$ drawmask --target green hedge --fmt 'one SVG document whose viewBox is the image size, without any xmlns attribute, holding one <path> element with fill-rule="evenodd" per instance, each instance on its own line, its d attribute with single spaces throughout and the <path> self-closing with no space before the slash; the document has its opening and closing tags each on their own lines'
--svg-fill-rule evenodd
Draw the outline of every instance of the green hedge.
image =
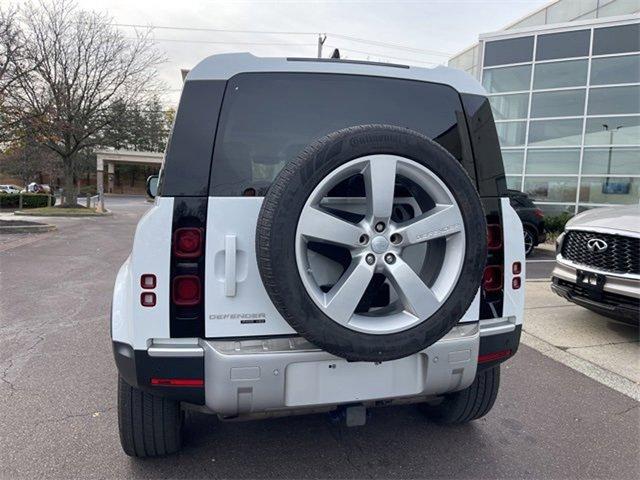
<svg viewBox="0 0 640 480">
<path fill-rule="evenodd" d="M 45 194 L 22 194 L 22 208 L 39 208 L 48 206 L 49 197 L 51 197 L 51 205 L 55 205 L 55 197 Z M 0 194 L 0 208 L 19 208 L 19 194 Z"/>
<path fill-rule="evenodd" d="M 551 216 L 544 217 L 545 229 L 548 233 L 555 234 L 559 234 L 563 232 L 565 225 L 572 215 L 566 212 L 560 213 L 562 214 Z"/>
</svg>

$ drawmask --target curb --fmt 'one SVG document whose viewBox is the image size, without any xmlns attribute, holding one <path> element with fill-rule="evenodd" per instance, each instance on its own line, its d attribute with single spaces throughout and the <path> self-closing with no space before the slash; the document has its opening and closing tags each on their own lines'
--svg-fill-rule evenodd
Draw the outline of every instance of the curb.
<svg viewBox="0 0 640 480">
<path fill-rule="evenodd" d="M 521 343 L 537 351 L 543 355 L 568 367 L 604 385 L 637 401 L 640 401 L 640 385 L 636 384 L 633 380 L 629 379 L 561 349 L 533 335 L 528 333 L 523 328 L 521 336 Z"/>
<path fill-rule="evenodd" d="M 43 214 L 41 213 L 35 213 L 22 210 L 24 211 L 14 211 L 12 214 L 21 216 L 42 217 L 55 217 L 74 218 L 78 218 L 99 217 L 112 216 L 114 212 L 107 210 L 103 213 L 81 214 L 50 213 Z"/>
<path fill-rule="evenodd" d="M 32 225 L 10 226 L 0 226 L 0 234 L 15 233 L 39 233 L 52 231 L 57 229 L 56 225 L 43 224 L 41 225 Z"/>
</svg>

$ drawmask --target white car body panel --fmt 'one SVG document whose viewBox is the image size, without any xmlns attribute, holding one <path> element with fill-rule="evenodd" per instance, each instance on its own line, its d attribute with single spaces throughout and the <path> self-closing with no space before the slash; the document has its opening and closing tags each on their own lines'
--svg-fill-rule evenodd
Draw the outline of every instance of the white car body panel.
<svg viewBox="0 0 640 480">
<path fill-rule="evenodd" d="M 618 232 L 623 235 L 640 236 L 640 205 L 632 205 L 624 207 L 615 207 L 599 208 L 585 211 L 575 216 L 568 221 L 566 225 L 566 230 L 575 230 L 598 231 L 602 233 L 609 233 L 614 234 Z"/>
<path fill-rule="evenodd" d="M 185 81 L 214 80 L 226 80 L 240 73 L 273 72 L 307 73 L 315 73 L 319 72 L 328 73 L 375 76 L 423 81 L 448 85 L 460 92 L 481 95 L 486 95 L 486 91 L 476 79 L 464 71 L 440 65 L 432 68 L 425 68 L 403 65 L 383 64 L 370 62 L 318 60 L 314 59 L 297 59 L 269 57 L 257 57 L 248 53 L 217 54 L 206 58 L 199 63 L 187 74 Z"/>
<path fill-rule="evenodd" d="M 131 345 L 135 349 L 146 350 L 152 338 L 170 338 L 170 290 L 169 286 L 170 274 L 171 234 L 174 198 L 169 197 L 159 197 L 152 208 L 142 217 L 137 226 L 134 238 L 132 252 L 118 272 L 113 295 L 112 312 L 112 340 Z M 143 290 L 140 284 L 140 277 L 144 274 L 154 274 L 157 280 L 156 288 L 152 290 Z M 143 307 L 140 302 L 140 296 L 143 291 L 153 291 L 156 295 L 156 305 L 152 307 Z"/>
<path fill-rule="evenodd" d="M 206 245 L 205 284 L 205 334 L 207 338 L 297 334 L 281 316 L 271 301 L 262 283 L 258 269 L 255 250 L 255 233 L 258 215 L 263 201 L 262 197 L 209 197 L 208 204 Z M 235 250 L 227 247 L 227 236 L 235 236 Z M 233 256 L 234 260 L 232 264 L 226 259 L 227 255 Z M 232 282 L 234 292 L 227 292 L 225 288 L 230 287 Z M 246 323 L 260 320 L 261 323 Z"/>
<path fill-rule="evenodd" d="M 522 324 L 524 313 L 526 266 L 523 235 L 518 232 L 522 232 L 522 224 L 520 219 L 515 211 L 511 206 L 508 198 L 501 198 L 504 251 L 504 284 L 503 317 L 514 317 L 516 325 Z M 515 290 L 511 287 L 514 276 L 512 268 L 514 262 L 520 262 L 522 271 L 519 276 L 521 279 L 521 285 L 519 289 Z"/>
</svg>

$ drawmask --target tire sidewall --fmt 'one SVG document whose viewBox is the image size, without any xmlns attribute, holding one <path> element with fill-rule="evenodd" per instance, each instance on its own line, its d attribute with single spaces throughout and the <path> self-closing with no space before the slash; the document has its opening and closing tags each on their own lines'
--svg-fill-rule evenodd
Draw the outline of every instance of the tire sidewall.
<svg viewBox="0 0 640 480">
<path fill-rule="evenodd" d="M 473 183 L 459 163 L 448 151 L 426 137 L 405 128 L 382 125 L 350 127 L 331 134 L 309 146 L 293 161 L 286 165 L 273 183 L 263 203 L 258 219 L 256 235 L 256 249 L 260 273 L 266 290 L 281 315 L 298 333 L 314 344 L 334 354 L 351 360 L 374 361 L 390 360 L 407 356 L 422 350 L 440 339 L 459 321 L 473 301 L 479 287 L 486 258 L 486 222 L 481 203 Z M 308 198 L 319 183 L 332 171 L 353 159 L 374 154 L 389 154 L 408 158 L 429 169 L 436 174 L 452 193 L 462 213 L 465 230 L 465 259 L 456 285 L 447 299 L 436 313 L 412 328 L 399 332 L 381 335 L 359 332 L 343 327 L 326 316 L 310 297 L 299 275 L 295 253 L 296 231 L 300 214 Z"/>
</svg>

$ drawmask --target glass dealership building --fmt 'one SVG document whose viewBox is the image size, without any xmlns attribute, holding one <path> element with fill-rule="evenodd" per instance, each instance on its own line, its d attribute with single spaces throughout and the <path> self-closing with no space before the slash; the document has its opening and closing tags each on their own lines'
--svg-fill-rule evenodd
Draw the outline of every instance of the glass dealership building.
<svg viewBox="0 0 640 480">
<path fill-rule="evenodd" d="M 574 213 L 593 207 L 609 205 L 638 204 L 640 197 L 640 16 L 640 0 L 561 0 L 552 3 L 499 32 L 481 35 L 478 43 L 450 60 L 449 66 L 466 70 L 481 81 L 490 96 L 502 149 L 508 187 L 527 192 L 547 214 Z"/>
</svg>

